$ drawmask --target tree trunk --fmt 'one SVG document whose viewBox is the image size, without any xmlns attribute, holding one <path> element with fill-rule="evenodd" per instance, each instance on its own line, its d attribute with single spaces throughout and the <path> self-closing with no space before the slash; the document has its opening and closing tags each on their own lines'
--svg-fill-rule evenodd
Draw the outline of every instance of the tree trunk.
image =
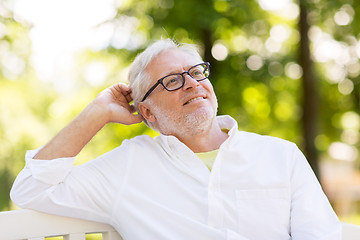
<svg viewBox="0 0 360 240">
<path fill-rule="evenodd" d="M 318 178 L 320 180 L 320 175 L 318 163 L 318 153 L 315 146 L 315 139 L 317 135 L 317 122 L 318 108 L 317 83 L 312 68 L 312 61 L 310 55 L 308 32 L 309 30 L 309 24 L 307 19 L 308 15 L 308 11 L 307 6 L 305 2 L 307 0 L 299 0 L 300 12 L 299 25 L 301 40 L 300 39 L 299 58 L 299 62 L 303 70 L 303 76 L 302 80 L 303 88 L 303 99 L 302 103 L 303 111 L 302 123 L 303 125 L 304 147 L 306 157 L 313 170 Z"/>
</svg>

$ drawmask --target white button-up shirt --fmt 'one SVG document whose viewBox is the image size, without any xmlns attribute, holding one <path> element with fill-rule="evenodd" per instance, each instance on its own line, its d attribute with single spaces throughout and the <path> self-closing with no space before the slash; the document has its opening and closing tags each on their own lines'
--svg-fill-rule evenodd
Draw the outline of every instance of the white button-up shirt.
<svg viewBox="0 0 360 240">
<path fill-rule="evenodd" d="M 121 146 L 83 165 L 73 166 L 74 158 L 61 158 L 49 161 L 32 159 L 38 150 L 28 151 L 26 155 L 26 166 L 19 174 L 11 191 L 11 198 L 19 207 L 30 208 L 56 214 L 108 223 L 114 226 L 124 239 L 133 240 L 149 239 L 158 240 L 164 239 L 255 240 L 341 240 L 341 225 L 304 156 L 293 143 L 273 137 L 263 136 L 238 130 L 237 122 L 227 116 L 220 116 L 218 121 L 222 129 L 230 129 L 228 139 L 221 145 L 211 172 L 199 158 L 185 145 L 175 137 L 161 135 L 153 139 L 148 136 L 139 136 L 123 142 Z"/>
</svg>

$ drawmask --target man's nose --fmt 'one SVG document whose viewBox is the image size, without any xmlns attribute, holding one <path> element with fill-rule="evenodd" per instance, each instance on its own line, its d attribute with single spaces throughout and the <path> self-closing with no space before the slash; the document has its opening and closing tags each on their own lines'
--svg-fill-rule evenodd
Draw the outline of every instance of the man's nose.
<svg viewBox="0 0 360 240">
<path fill-rule="evenodd" d="M 190 88 L 195 88 L 199 86 L 201 84 L 198 81 L 193 78 L 187 73 L 185 75 L 184 73 L 185 82 L 183 88 L 185 90 L 189 89 Z"/>
</svg>

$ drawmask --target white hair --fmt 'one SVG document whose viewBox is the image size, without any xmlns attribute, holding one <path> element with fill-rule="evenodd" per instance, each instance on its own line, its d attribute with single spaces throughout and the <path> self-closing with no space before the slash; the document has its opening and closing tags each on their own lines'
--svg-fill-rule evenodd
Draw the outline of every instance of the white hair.
<svg viewBox="0 0 360 240">
<path fill-rule="evenodd" d="M 185 52 L 192 56 L 200 62 L 203 61 L 199 54 L 196 46 L 191 44 L 182 44 L 176 43 L 170 39 L 165 39 L 163 40 L 159 40 L 152 44 L 136 57 L 130 67 L 128 78 L 129 84 L 132 90 L 132 94 L 135 110 L 140 114 L 138 106 L 145 94 L 149 89 L 152 82 L 151 76 L 146 72 L 146 68 L 152 60 L 158 56 L 162 52 L 166 50 L 175 49 Z M 144 120 L 147 125 L 155 130 L 157 130 L 153 125 Z"/>
</svg>

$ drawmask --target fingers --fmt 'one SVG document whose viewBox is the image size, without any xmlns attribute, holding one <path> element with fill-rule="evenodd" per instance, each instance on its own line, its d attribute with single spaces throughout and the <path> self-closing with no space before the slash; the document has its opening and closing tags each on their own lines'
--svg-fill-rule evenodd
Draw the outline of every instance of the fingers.
<svg viewBox="0 0 360 240">
<path fill-rule="evenodd" d="M 109 102 L 107 103 L 111 110 L 110 109 L 111 114 L 110 121 L 128 125 L 130 125 L 142 122 L 145 119 L 139 114 L 135 114 L 136 110 L 133 104 L 129 103 L 133 101 L 131 94 L 132 92 L 130 87 L 123 83 L 120 83 L 113 85 L 106 90 L 111 94 L 111 99 L 108 98 Z"/>
<path fill-rule="evenodd" d="M 132 103 L 132 106 L 131 104 L 129 110 L 131 113 L 135 113 L 136 111 L 135 107 Z"/>
<path fill-rule="evenodd" d="M 136 123 L 140 123 L 145 119 L 139 114 L 135 115 L 131 115 L 133 116 L 132 118 L 134 125 Z"/>
<path fill-rule="evenodd" d="M 120 121 L 115 121 L 122 124 L 129 125 L 140 123 L 145 119 L 139 114 L 136 115 L 132 114 L 130 115 L 129 115 L 124 119 Z"/>
<path fill-rule="evenodd" d="M 124 83 L 117 83 L 119 84 L 115 84 L 114 86 L 126 99 L 129 103 L 133 100 L 132 95 L 131 96 L 132 91 L 129 86 Z"/>
</svg>

